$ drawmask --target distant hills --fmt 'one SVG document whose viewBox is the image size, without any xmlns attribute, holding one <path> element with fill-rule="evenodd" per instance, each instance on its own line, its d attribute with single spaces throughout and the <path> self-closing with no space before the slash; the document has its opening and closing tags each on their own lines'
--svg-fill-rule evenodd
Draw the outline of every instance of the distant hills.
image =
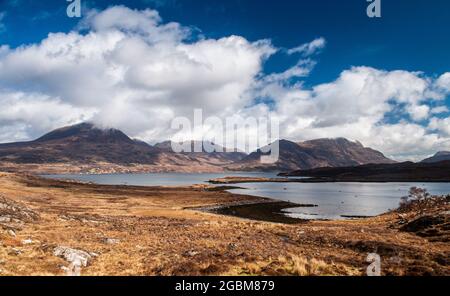
<svg viewBox="0 0 450 296">
<path fill-rule="evenodd" d="M 64 127 L 53 131 L 33 141 L 4 144 L 0 144 L 0 163 L 7 164 L 8 170 L 20 169 L 20 166 L 32 164 L 40 167 L 38 171 L 47 171 L 45 167 L 52 167 L 51 172 L 58 172 L 59 168 L 54 168 L 57 163 L 64 173 L 71 172 L 91 172 L 101 173 L 153 171 L 155 172 L 166 171 L 194 172 L 201 171 L 205 172 L 218 171 L 222 166 L 243 158 L 246 154 L 240 153 L 223 154 L 189 153 L 174 153 L 162 145 L 152 146 L 142 141 L 132 139 L 118 129 L 100 129 L 89 123 L 82 123 L 72 126 Z M 78 167 L 84 167 L 81 171 Z"/>
<path fill-rule="evenodd" d="M 225 163 L 240 161 L 248 155 L 242 152 L 237 151 L 231 152 L 226 152 L 227 150 L 226 148 L 211 142 L 191 141 L 190 146 L 190 152 L 181 152 L 180 154 L 188 156 L 195 158 L 203 157 L 204 158 L 213 158 L 219 161 L 223 161 Z M 172 145 L 172 141 L 165 141 L 160 143 L 155 144 L 154 147 L 157 148 L 161 151 L 168 153 L 173 153 Z M 205 147 L 214 147 L 216 152 L 207 152 Z M 195 146 L 202 147 L 202 152 L 195 152 Z"/>
<path fill-rule="evenodd" d="M 290 171 L 323 167 L 332 167 L 355 166 L 363 164 L 394 163 L 394 161 L 384 156 L 381 152 L 365 147 L 360 142 L 352 142 L 344 138 L 330 139 L 321 139 L 297 143 L 285 140 L 279 140 L 280 154 L 279 162 L 269 165 L 264 165 L 259 161 L 263 153 L 259 150 L 248 155 L 241 152 L 199 152 L 173 153 L 170 141 L 160 143 L 153 146 L 141 141 L 132 139 L 120 130 L 114 129 L 100 129 L 89 123 L 83 123 L 61 128 L 53 131 L 33 141 L 4 144 L 0 144 L 0 169 L 11 169 L 32 168 L 40 172 L 45 172 L 47 167 L 52 167 L 52 172 L 58 172 L 60 167 L 64 167 L 64 172 L 92 172 L 92 167 L 96 173 L 133 172 L 161 172 L 165 171 L 196 172 L 218 172 L 226 170 L 243 171 Z"/>
<path fill-rule="evenodd" d="M 338 138 L 336 139 L 319 139 L 297 143 L 285 140 L 278 141 L 280 149 L 279 159 L 275 164 L 269 165 L 262 164 L 260 161 L 262 154 L 261 149 L 252 153 L 231 167 L 237 170 L 265 170 L 288 171 L 303 169 L 308 169 L 322 167 L 334 167 L 353 166 L 371 163 L 393 163 L 396 162 L 386 157 L 380 152 L 373 149 L 364 147 L 360 142 L 352 142 L 344 138 Z"/>
<path fill-rule="evenodd" d="M 442 151 L 435 154 L 435 155 L 429 158 L 425 159 L 420 162 L 424 163 L 433 163 L 448 160 L 450 160 L 450 151 Z"/>
<path fill-rule="evenodd" d="M 326 168 L 319 168 L 307 170 L 299 170 L 288 173 L 281 173 L 280 176 L 286 176 L 309 177 L 308 182 L 450 182 L 450 161 L 440 161 L 442 162 L 419 163 L 410 162 L 386 164 L 370 164 L 352 167 Z"/>
</svg>

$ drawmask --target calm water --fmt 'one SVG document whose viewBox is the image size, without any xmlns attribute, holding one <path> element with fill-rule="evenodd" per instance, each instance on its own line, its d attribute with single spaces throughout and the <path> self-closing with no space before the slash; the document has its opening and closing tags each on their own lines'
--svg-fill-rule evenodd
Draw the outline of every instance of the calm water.
<svg viewBox="0 0 450 296">
<path fill-rule="evenodd" d="M 193 184 L 207 184 L 209 179 L 222 178 L 228 176 L 238 176 L 261 177 L 274 177 L 277 175 L 273 173 L 264 173 L 260 172 L 250 173 L 238 173 L 232 172 L 230 173 L 197 173 L 199 174 L 191 173 L 160 173 L 138 174 L 114 174 L 92 175 L 48 175 L 45 177 L 63 179 L 70 179 L 88 182 L 92 182 L 104 185 L 124 185 L 147 186 L 189 186 Z"/>
<path fill-rule="evenodd" d="M 347 216 L 372 216 L 381 214 L 391 209 L 397 208 L 401 197 L 407 195 L 409 188 L 416 186 L 428 189 L 431 194 L 446 194 L 450 193 L 450 183 L 339 183 L 253 183 L 244 185 L 248 190 L 231 190 L 235 193 L 249 194 L 268 197 L 301 204 L 314 204 L 319 206 L 315 208 L 295 208 L 286 210 L 287 214 L 293 217 L 308 219 L 343 219 L 342 215 Z"/>
<path fill-rule="evenodd" d="M 347 216 L 371 216 L 380 214 L 397 207 L 402 196 L 406 195 L 410 187 L 416 186 L 428 189 L 431 194 L 450 194 L 450 183 L 316 183 L 312 184 L 302 183 L 249 183 L 238 185 L 246 189 L 230 190 L 234 193 L 262 196 L 302 204 L 317 204 L 318 208 L 295 208 L 286 210 L 286 214 L 294 217 L 310 219 L 342 219 L 342 215 Z M 215 174 L 164 173 L 156 174 L 123 174 L 101 175 L 52 175 L 47 177 L 79 180 L 101 184 L 154 186 L 183 186 L 204 183 L 211 179 L 229 176 L 274 177 L 274 173 L 238 173 Z"/>
</svg>

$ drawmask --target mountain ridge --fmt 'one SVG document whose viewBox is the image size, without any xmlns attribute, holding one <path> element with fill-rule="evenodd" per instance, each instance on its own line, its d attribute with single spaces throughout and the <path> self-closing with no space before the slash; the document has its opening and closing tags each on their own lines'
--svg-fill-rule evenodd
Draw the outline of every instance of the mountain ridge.
<svg viewBox="0 0 450 296">
<path fill-rule="evenodd" d="M 82 123 L 76 125 L 60 128 L 50 132 L 32 141 L 15 143 L 0 144 L 0 160 L 21 163 L 43 163 L 66 162 L 74 161 L 82 163 L 108 162 L 115 163 L 124 164 L 136 162 L 148 164 L 154 164 L 155 160 L 151 153 L 156 152 L 156 148 L 149 145 L 146 146 L 133 140 L 119 130 L 115 129 L 100 129 L 89 123 Z"/>
<path fill-rule="evenodd" d="M 287 173 L 280 173 L 279 176 L 290 177 L 309 177 L 305 182 L 450 182 L 450 160 L 440 162 L 426 163 L 403 162 L 401 163 L 371 164 L 349 167 L 328 167 L 303 170 L 298 170 Z"/>
<path fill-rule="evenodd" d="M 74 169 L 78 166 L 91 167 L 102 165 L 102 171 L 107 171 L 108 164 L 129 169 L 138 166 L 140 171 L 158 171 L 208 172 L 229 170 L 234 171 L 240 170 L 247 171 L 255 170 L 262 171 L 292 171 L 297 169 L 330 166 L 350 166 L 369 163 L 390 163 L 395 162 L 387 158 L 380 152 L 363 146 L 360 142 L 352 142 L 344 138 L 311 140 L 298 143 L 286 140 L 278 140 L 280 147 L 280 160 L 272 165 L 262 165 L 260 159 L 263 154 L 260 149 L 248 155 L 241 152 L 192 152 L 174 153 L 171 148 L 170 141 L 159 143 L 153 146 L 143 141 L 132 139 L 120 130 L 111 128 L 100 128 L 91 123 L 81 123 L 75 125 L 63 127 L 49 132 L 33 141 L 13 143 L 0 144 L 0 162 L 19 165 L 32 164 L 44 166 L 50 164 L 65 164 L 66 170 Z"/>
<path fill-rule="evenodd" d="M 450 160 L 450 151 L 439 151 L 434 155 L 421 161 L 421 163 L 430 163 L 439 162 L 447 160 Z"/>
<path fill-rule="evenodd" d="M 386 157 L 380 152 L 370 148 L 365 147 L 359 142 L 353 142 L 343 138 L 337 138 L 333 139 L 327 138 L 299 142 L 298 143 L 286 140 L 279 140 L 273 143 L 278 143 L 280 148 L 279 160 L 273 164 L 261 164 L 259 160 L 261 156 L 267 154 L 260 151 L 267 151 L 260 149 L 250 154 L 240 162 L 231 167 L 236 170 L 243 169 L 252 169 L 268 171 L 290 171 L 302 169 L 309 169 L 321 167 L 332 167 L 353 166 L 372 163 L 394 163 L 396 162 Z"/>
</svg>

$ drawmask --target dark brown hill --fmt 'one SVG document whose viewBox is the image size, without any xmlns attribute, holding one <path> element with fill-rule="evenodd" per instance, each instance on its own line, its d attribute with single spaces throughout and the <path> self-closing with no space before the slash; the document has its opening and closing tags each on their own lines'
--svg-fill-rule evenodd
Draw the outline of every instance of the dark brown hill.
<svg viewBox="0 0 450 296">
<path fill-rule="evenodd" d="M 299 170 L 288 173 L 279 175 L 284 176 L 309 177 L 316 181 L 345 182 L 408 182 L 412 181 L 421 182 L 450 182 L 450 161 L 443 161 L 434 163 L 417 163 L 409 162 L 389 164 L 371 164 L 352 167 L 326 168 L 319 168 L 308 170 Z"/>
<path fill-rule="evenodd" d="M 331 167 L 354 166 L 372 163 L 394 163 L 394 161 L 384 156 L 381 152 L 365 147 L 358 142 L 352 142 L 343 138 L 335 139 L 319 139 L 297 143 L 285 140 L 278 141 L 280 154 L 277 162 L 273 164 L 262 164 L 260 161 L 262 154 L 261 149 L 253 153 L 246 157 L 241 161 L 232 166 L 232 169 L 241 170 L 262 170 L 285 171 L 291 171 L 301 169 L 308 169 L 322 167 Z"/>
<path fill-rule="evenodd" d="M 150 164 L 154 163 L 159 150 L 142 142 L 133 140 L 120 131 L 115 129 L 100 129 L 89 123 L 84 123 L 76 125 L 62 128 L 53 131 L 33 141 L 27 142 L 4 144 L 0 144 L 0 161 L 4 161 L 16 163 L 55 163 L 68 162 L 89 163 L 104 162 L 120 164 L 141 163 L 146 164 Z"/>
</svg>

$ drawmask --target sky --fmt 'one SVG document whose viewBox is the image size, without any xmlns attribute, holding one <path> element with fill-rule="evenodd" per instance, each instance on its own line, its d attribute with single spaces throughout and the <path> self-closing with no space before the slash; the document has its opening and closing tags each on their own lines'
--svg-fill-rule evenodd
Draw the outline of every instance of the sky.
<svg viewBox="0 0 450 296">
<path fill-rule="evenodd" d="M 37 1 L 27 0 L 0 0 L 0 142 L 21 141 L 33 139 L 52 129 L 84 121 L 91 121 L 102 127 L 119 128 L 131 136 L 153 143 L 175 136 L 176 132 L 170 127 L 172 118 L 180 116 L 192 117 L 193 109 L 201 108 L 206 116 L 225 118 L 232 116 L 273 116 L 280 121 L 280 137 L 295 141 L 327 137 L 345 137 L 381 151 L 397 160 L 418 160 L 442 150 L 450 150 L 450 2 L 442 0 L 381 0 L 381 18 L 369 18 L 366 13 L 368 2 L 364 0 L 269 1 L 247 0 L 106 0 L 82 0 L 82 18 L 69 18 L 66 13 L 68 3 L 64 0 Z"/>
</svg>

